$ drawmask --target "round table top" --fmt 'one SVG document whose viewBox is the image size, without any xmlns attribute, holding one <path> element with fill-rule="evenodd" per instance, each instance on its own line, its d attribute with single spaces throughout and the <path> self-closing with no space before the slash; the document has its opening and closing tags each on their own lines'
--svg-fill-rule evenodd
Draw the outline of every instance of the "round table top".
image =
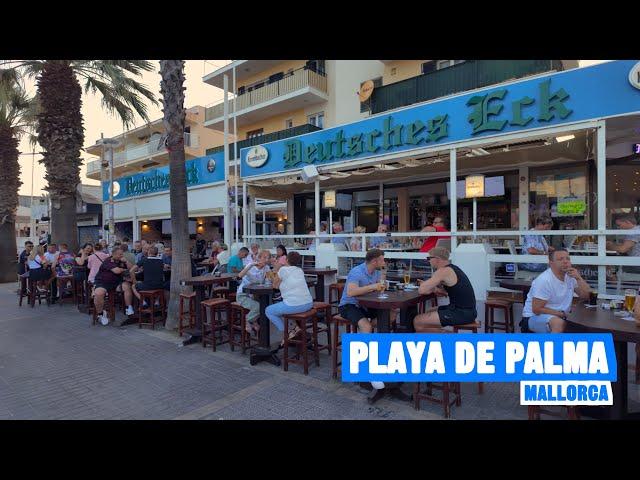
<svg viewBox="0 0 640 480">
<path fill-rule="evenodd" d="M 236 278 L 236 275 L 232 274 L 222 274 L 216 278 L 216 276 L 206 275 L 198 276 L 187 279 L 181 281 L 181 284 L 186 285 L 194 286 L 207 285 L 211 285 L 217 283 L 224 283 Z"/>
<path fill-rule="evenodd" d="M 271 294 L 277 290 L 272 285 L 268 286 L 261 284 L 254 284 L 243 287 L 243 292 L 258 295 L 264 295 Z M 312 280 L 307 280 L 306 282 L 308 286 L 314 286 L 316 282 Z"/>
<path fill-rule="evenodd" d="M 429 296 L 420 294 L 417 290 L 408 291 L 404 290 L 402 291 L 384 291 L 388 298 L 378 298 L 379 292 L 374 292 L 363 295 L 357 297 L 359 304 L 368 308 L 386 309 L 401 308 L 405 308 L 418 303 L 429 298 Z"/>
<path fill-rule="evenodd" d="M 572 330 L 577 330 L 594 333 L 611 333 L 615 341 L 622 341 L 640 343 L 640 327 L 632 320 L 624 320 L 613 313 L 617 311 L 605 310 L 601 307 L 601 301 L 597 308 L 586 308 L 583 303 L 574 306 L 566 321 L 572 328 Z"/>
<path fill-rule="evenodd" d="M 524 292 L 530 290 L 532 286 L 532 281 L 523 279 L 513 279 L 511 280 L 502 280 L 498 283 L 500 287 L 514 290 L 519 290 Z"/>
<path fill-rule="evenodd" d="M 335 274 L 337 273 L 337 269 L 317 268 L 307 268 L 303 269 L 304 274 L 317 275 L 328 275 Z"/>
</svg>

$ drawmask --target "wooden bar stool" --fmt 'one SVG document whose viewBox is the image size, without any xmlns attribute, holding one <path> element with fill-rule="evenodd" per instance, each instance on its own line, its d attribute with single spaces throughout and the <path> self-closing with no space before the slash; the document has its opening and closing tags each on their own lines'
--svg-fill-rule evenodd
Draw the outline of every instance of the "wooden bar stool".
<svg viewBox="0 0 640 480">
<path fill-rule="evenodd" d="M 338 283 L 333 283 L 329 285 L 328 294 L 328 302 L 331 306 L 331 308 L 335 308 L 337 314 L 338 307 L 346 284 L 345 282 L 340 282 Z"/>
<path fill-rule="evenodd" d="M 540 405 L 528 405 L 528 420 L 540 420 L 540 415 L 543 414 L 555 417 L 562 417 L 562 413 L 553 411 L 547 409 L 543 409 Z M 567 409 L 567 415 L 569 420 L 579 420 L 580 416 L 579 411 L 577 406 L 562 406 Z"/>
<path fill-rule="evenodd" d="M 217 346 L 228 342 L 230 339 L 224 340 L 224 331 L 228 329 L 228 323 L 230 316 L 230 303 L 227 299 L 219 298 L 212 298 L 201 302 L 202 322 L 202 345 L 204 349 L 208 343 L 211 343 L 213 351 L 216 351 Z M 206 311 L 211 311 L 210 319 Z M 224 320 L 221 316 L 225 313 Z M 219 336 L 215 335 L 219 332 Z"/>
<path fill-rule="evenodd" d="M 481 326 L 477 321 L 472 323 L 468 324 L 453 326 L 453 333 L 457 333 L 462 330 L 463 331 L 470 331 L 473 333 L 477 333 Z M 478 393 L 483 395 L 483 382 L 478 382 Z"/>
<path fill-rule="evenodd" d="M 34 281 L 29 278 L 27 283 L 27 287 L 29 292 L 29 303 L 33 309 L 35 305 L 36 299 L 40 306 L 44 298 L 49 307 L 51 303 L 51 287 L 50 284 L 46 291 L 40 291 L 37 287 L 37 281 Z"/>
<path fill-rule="evenodd" d="M 513 302 L 509 300 L 497 299 L 487 299 L 485 302 L 485 324 L 484 329 L 485 333 L 494 333 L 495 329 L 503 330 L 507 333 L 514 333 L 515 331 L 513 309 Z M 496 322 L 494 316 L 496 310 L 500 310 L 504 311 L 505 321 L 503 322 Z"/>
<path fill-rule="evenodd" d="M 66 300 L 75 304 L 77 303 L 76 296 L 76 282 L 74 276 L 68 275 L 70 276 L 61 276 L 57 278 L 58 286 L 58 293 L 59 297 L 58 302 L 61 306 Z"/>
<path fill-rule="evenodd" d="M 212 288 L 211 298 L 221 298 L 228 299 L 228 296 L 230 292 L 229 288 L 224 286 L 220 286 Z"/>
<path fill-rule="evenodd" d="M 303 364 L 304 374 L 308 376 L 308 365 L 309 365 L 307 344 L 308 334 L 308 328 L 312 326 L 311 339 L 314 350 L 314 354 L 316 365 L 320 365 L 319 359 L 318 340 L 316 331 L 318 329 L 313 329 L 313 325 L 317 323 L 317 311 L 313 308 L 305 312 L 295 314 L 283 315 L 284 329 L 284 346 L 283 365 L 284 371 L 288 371 L 289 363 Z M 291 321 L 302 331 L 297 338 L 289 339 L 289 321 Z M 293 357 L 289 357 L 289 346 L 294 344 L 297 348 L 297 354 Z"/>
<path fill-rule="evenodd" d="M 19 288 L 18 292 L 19 298 L 19 306 L 21 307 L 23 302 L 23 298 L 27 298 L 28 304 L 29 302 L 28 277 L 23 277 L 22 275 L 18 275 Z"/>
<path fill-rule="evenodd" d="M 339 373 L 341 363 L 338 359 L 338 354 L 341 353 L 341 342 L 340 327 L 345 326 L 345 333 L 357 333 L 357 327 L 352 325 L 350 321 L 338 315 L 332 317 L 333 327 L 333 344 L 331 353 L 332 361 L 332 378 L 337 380 Z"/>
<path fill-rule="evenodd" d="M 242 354 L 245 354 L 247 349 L 252 348 L 250 347 L 257 342 L 252 338 L 250 333 L 246 331 L 247 315 L 250 310 L 245 308 L 237 302 L 232 302 L 230 305 L 230 316 L 228 324 L 229 328 L 229 342 L 232 352 L 236 346 L 242 348 Z M 240 340 L 236 340 L 237 336 L 239 336 Z"/>
<path fill-rule="evenodd" d="M 182 336 L 182 332 L 185 327 L 184 322 L 187 318 L 186 315 L 188 315 L 188 323 L 186 328 L 193 328 L 195 325 L 195 321 L 196 295 L 194 291 L 190 293 L 181 293 L 179 296 L 179 319 L 178 330 L 179 336 Z M 188 307 L 188 311 L 184 310 L 185 302 L 187 302 Z"/>
<path fill-rule="evenodd" d="M 166 320 L 166 307 L 164 293 L 164 289 L 156 289 L 152 290 L 139 291 L 140 299 L 138 309 L 138 325 L 140 329 L 144 325 L 151 325 L 152 329 L 155 329 L 155 322 L 164 323 Z M 143 319 L 146 314 L 150 317 L 150 322 L 144 322 Z M 156 313 L 160 313 L 160 320 L 156 320 Z M 156 307 L 156 299 L 160 305 Z M 145 302 L 148 303 L 146 307 L 143 306 Z"/>
<path fill-rule="evenodd" d="M 323 345 L 318 345 L 318 351 L 327 350 L 329 355 L 331 355 L 332 348 L 331 329 L 331 304 L 327 302 L 313 302 L 313 307 L 318 313 L 322 313 L 322 317 L 317 316 L 314 322 L 316 332 L 315 334 L 317 339 L 319 334 L 326 333 L 327 343 Z M 325 326 L 319 326 L 320 322 L 324 323 Z"/>
<path fill-rule="evenodd" d="M 416 383 L 414 386 L 413 398 L 414 402 L 414 408 L 419 411 L 421 401 L 425 400 L 444 406 L 444 415 L 447 419 L 451 417 L 451 408 L 453 405 L 460 406 L 461 404 L 460 382 L 427 382 L 425 392 L 421 391 L 421 383 Z M 433 395 L 433 390 L 437 390 L 442 392 L 442 397 L 440 398 Z"/>
</svg>

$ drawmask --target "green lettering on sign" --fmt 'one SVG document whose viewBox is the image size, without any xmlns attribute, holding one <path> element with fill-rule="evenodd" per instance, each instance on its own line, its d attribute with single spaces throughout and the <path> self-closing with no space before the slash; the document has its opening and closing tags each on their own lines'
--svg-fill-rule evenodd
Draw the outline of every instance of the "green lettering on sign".
<svg viewBox="0 0 640 480">
<path fill-rule="evenodd" d="M 522 114 L 522 110 L 523 106 L 530 105 L 534 103 L 534 99 L 526 96 L 517 101 L 512 102 L 512 106 L 513 116 L 512 120 L 510 121 L 510 125 L 525 126 L 533 120 L 533 116 L 523 117 Z"/>
<path fill-rule="evenodd" d="M 562 88 L 558 91 L 552 94 L 550 92 L 550 86 L 551 80 L 550 79 L 541 83 L 539 87 L 540 91 L 540 115 L 538 116 L 538 120 L 547 122 L 555 117 L 555 110 L 561 119 L 566 118 L 572 111 L 571 109 L 567 109 L 563 103 L 563 102 L 569 98 L 569 94 Z"/>
<path fill-rule="evenodd" d="M 474 106 L 472 113 L 468 115 L 468 120 L 474 127 L 472 133 L 474 135 L 486 131 L 499 131 L 503 129 L 508 120 L 490 120 L 489 116 L 498 116 L 504 107 L 502 104 L 496 105 L 490 105 L 491 100 L 502 100 L 507 93 L 507 89 L 501 89 L 482 96 L 473 96 L 467 102 L 466 106 Z"/>
</svg>

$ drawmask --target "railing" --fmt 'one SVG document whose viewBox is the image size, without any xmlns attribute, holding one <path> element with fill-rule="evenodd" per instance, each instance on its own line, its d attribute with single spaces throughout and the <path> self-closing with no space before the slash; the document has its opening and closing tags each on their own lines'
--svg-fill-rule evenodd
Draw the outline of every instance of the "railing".
<svg viewBox="0 0 640 480">
<path fill-rule="evenodd" d="M 160 139 L 156 139 L 145 144 L 114 153 L 113 160 L 113 164 L 114 168 L 125 165 L 130 162 L 142 158 L 150 157 L 162 152 L 166 152 L 166 148 L 160 144 Z M 185 147 L 192 148 L 199 148 L 199 134 L 185 133 L 184 136 Z M 95 160 L 87 164 L 87 175 L 101 171 L 101 160 Z"/>
<path fill-rule="evenodd" d="M 241 111 L 252 106 L 261 104 L 273 99 L 296 91 L 307 87 L 311 87 L 325 93 L 327 92 L 327 84 L 326 75 L 306 68 L 302 68 L 294 71 L 277 81 L 243 94 L 237 95 L 235 99 L 229 99 L 229 113 Z M 205 108 L 205 121 L 217 119 L 224 115 L 224 102 Z M 234 111 L 234 103 L 236 103 L 236 107 Z"/>
<path fill-rule="evenodd" d="M 252 146 L 259 145 L 300 135 L 313 132 L 321 129 L 322 128 L 309 124 L 303 125 L 282 130 L 243 140 L 238 142 L 238 153 L 240 153 L 241 149 Z M 224 150 L 224 145 L 222 145 L 205 150 L 207 155 L 225 151 Z M 229 146 L 230 158 L 231 160 L 235 159 L 235 143 L 230 143 Z"/>
<path fill-rule="evenodd" d="M 517 79 L 531 75 L 563 70 L 562 62 L 558 60 L 468 60 L 463 63 L 374 89 L 371 99 L 371 113 L 374 114 L 413 104 L 430 100 L 437 98 L 504 82 L 513 79 Z"/>
</svg>

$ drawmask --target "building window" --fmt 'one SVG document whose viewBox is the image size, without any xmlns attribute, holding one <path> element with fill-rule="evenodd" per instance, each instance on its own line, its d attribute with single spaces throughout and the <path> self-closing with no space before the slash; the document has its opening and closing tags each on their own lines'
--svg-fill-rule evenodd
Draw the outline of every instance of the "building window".
<svg viewBox="0 0 640 480">
<path fill-rule="evenodd" d="M 293 128 L 293 119 L 286 119 L 285 122 L 285 129 Z"/>
<path fill-rule="evenodd" d="M 259 137 L 263 135 L 264 131 L 263 132 L 264 129 L 262 128 L 251 131 L 248 131 L 246 135 L 246 138 L 249 139 Z"/>
<path fill-rule="evenodd" d="M 323 60 L 308 60 L 305 65 L 305 69 L 311 70 L 321 75 L 325 75 L 325 61 Z"/>
<path fill-rule="evenodd" d="M 392 76 L 396 75 L 397 71 L 397 69 L 398 68 L 395 67 L 391 68 L 391 70 L 390 75 Z"/>
<path fill-rule="evenodd" d="M 323 127 L 324 121 L 324 112 L 320 112 L 315 114 L 314 114 L 307 117 L 308 118 L 307 123 L 315 126 L 321 128 L 325 128 Z"/>
<path fill-rule="evenodd" d="M 361 113 L 368 112 L 371 110 L 371 104 L 372 96 L 371 96 L 365 101 L 360 103 L 360 111 Z M 374 87 L 374 91 L 375 93 L 375 89 L 381 87 L 383 83 L 383 78 L 381 77 L 377 77 L 379 78 L 372 79 Z"/>
<path fill-rule="evenodd" d="M 427 74 L 432 72 L 436 70 L 436 62 L 434 61 L 430 61 L 422 63 L 421 68 L 421 73 L 423 74 Z"/>
<path fill-rule="evenodd" d="M 446 68 L 465 62 L 465 60 L 438 60 L 436 66 L 437 64 L 437 70 L 440 70 Z"/>
</svg>

